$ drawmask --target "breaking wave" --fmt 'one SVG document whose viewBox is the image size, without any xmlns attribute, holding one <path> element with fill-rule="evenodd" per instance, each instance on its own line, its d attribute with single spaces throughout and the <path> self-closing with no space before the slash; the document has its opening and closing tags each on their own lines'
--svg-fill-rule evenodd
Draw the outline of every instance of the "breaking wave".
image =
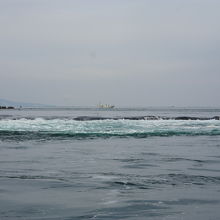
<svg viewBox="0 0 220 220">
<path fill-rule="evenodd" d="M 97 138 L 122 137 L 126 137 L 145 138 L 151 136 L 182 136 L 187 135 L 191 136 L 206 135 L 220 135 L 220 121 L 212 119 L 210 120 L 183 120 L 179 119 L 161 120 L 163 119 L 155 120 L 145 120 L 137 119 L 139 120 L 120 119 L 86 120 L 64 119 L 59 119 L 61 118 L 47 120 L 42 118 L 29 119 L 25 118 L 18 119 L 0 119 L 0 139 L 22 140 L 35 139 L 74 139 Z"/>
</svg>

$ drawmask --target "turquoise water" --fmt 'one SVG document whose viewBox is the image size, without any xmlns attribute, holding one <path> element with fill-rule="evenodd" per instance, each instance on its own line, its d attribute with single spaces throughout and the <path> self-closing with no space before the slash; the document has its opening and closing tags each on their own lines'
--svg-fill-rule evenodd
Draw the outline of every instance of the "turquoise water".
<svg viewBox="0 0 220 220">
<path fill-rule="evenodd" d="M 73 118 L 84 116 L 114 118 L 153 115 L 159 117 L 177 117 L 181 116 L 204 117 L 211 117 L 220 115 L 220 109 L 201 108 L 177 108 L 118 109 L 107 111 L 102 111 L 94 109 L 80 108 L 76 109 L 30 109 L 18 111 L 0 111 L 0 219 L 121 219 L 205 219 L 219 219 L 220 191 L 220 125 L 219 120 L 161 120 L 139 120 L 117 119 L 77 121 Z"/>
<path fill-rule="evenodd" d="M 10 138 L 21 140 L 27 139 L 63 139 L 86 138 L 119 137 L 128 137 L 145 138 L 151 136 L 172 136 L 189 135 L 193 136 L 200 135 L 220 135 L 220 120 L 149 120 L 126 120 L 122 119 L 116 120 L 109 119 L 105 120 L 99 120 L 79 121 L 71 119 L 52 119 L 48 120 L 41 118 L 34 119 L 19 119 L 15 120 L 11 119 L 6 119 L 0 120 L 0 138 L 5 139 L 12 139 Z"/>
</svg>

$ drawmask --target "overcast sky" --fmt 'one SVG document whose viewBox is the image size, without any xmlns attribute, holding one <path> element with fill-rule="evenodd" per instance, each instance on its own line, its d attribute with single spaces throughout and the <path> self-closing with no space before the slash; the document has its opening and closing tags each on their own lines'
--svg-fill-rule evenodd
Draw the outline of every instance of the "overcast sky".
<svg viewBox="0 0 220 220">
<path fill-rule="evenodd" d="M 118 106 L 220 106 L 220 0 L 214 0 L 0 0 L 0 98 L 11 99 L 9 100 L 61 105 L 95 105 L 99 102 L 114 104 Z"/>
</svg>

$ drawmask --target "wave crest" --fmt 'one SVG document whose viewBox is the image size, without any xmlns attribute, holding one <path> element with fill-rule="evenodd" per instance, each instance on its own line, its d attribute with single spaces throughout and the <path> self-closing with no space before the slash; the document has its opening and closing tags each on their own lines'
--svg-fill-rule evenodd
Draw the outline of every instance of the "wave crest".
<svg viewBox="0 0 220 220">
<path fill-rule="evenodd" d="M 120 119 L 116 120 L 112 119 L 100 120 L 83 120 L 79 121 L 71 119 L 54 119 L 48 120 L 40 118 L 36 119 L 24 119 L 14 120 L 8 119 L 0 120 L 0 139 L 15 139 L 19 140 L 26 139 L 73 139 L 96 138 L 123 137 L 145 138 L 151 136 L 179 136 L 188 135 L 192 136 L 203 135 L 220 135 L 220 120 L 146 120 L 132 120 Z"/>
</svg>

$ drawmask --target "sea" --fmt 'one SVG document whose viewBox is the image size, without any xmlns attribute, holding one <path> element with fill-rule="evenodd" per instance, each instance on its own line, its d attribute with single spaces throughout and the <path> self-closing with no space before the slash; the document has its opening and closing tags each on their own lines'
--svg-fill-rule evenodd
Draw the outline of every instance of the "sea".
<svg viewBox="0 0 220 220">
<path fill-rule="evenodd" d="M 196 220 L 220 220 L 220 108 L 186 108 L 169 107 L 125 108 L 104 109 L 76 107 L 74 108 L 33 108 L 5 110 L 0 110 L 0 220 L 7 220 L 63 220 L 85 220 L 89 219 L 106 220 L 143 220 L 147 219 L 158 220 Z"/>
</svg>

